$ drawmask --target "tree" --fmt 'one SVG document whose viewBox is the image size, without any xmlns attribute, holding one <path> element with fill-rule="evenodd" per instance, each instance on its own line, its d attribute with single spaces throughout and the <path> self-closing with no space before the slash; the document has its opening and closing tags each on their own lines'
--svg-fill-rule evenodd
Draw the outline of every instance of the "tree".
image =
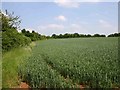
<svg viewBox="0 0 120 90">
<path fill-rule="evenodd" d="M 24 34 L 26 33 L 26 30 L 24 29 L 20 31 Z"/>
<path fill-rule="evenodd" d="M 79 34 L 78 33 L 74 33 L 74 37 L 79 37 Z"/>
<path fill-rule="evenodd" d="M 53 33 L 52 38 L 57 38 L 57 36 L 58 35 L 54 34 Z"/>
<path fill-rule="evenodd" d="M 108 37 L 120 37 L 120 33 L 116 33 L 108 35 Z"/>
<path fill-rule="evenodd" d="M 46 39 L 46 36 L 43 36 L 39 34 L 40 33 L 33 31 L 35 30 L 32 30 L 32 34 L 30 31 L 26 31 L 24 28 L 21 32 L 23 32 L 21 33 L 28 37 L 33 41 L 39 40 Z"/>
<path fill-rule="evenodd" d="M 3 53 L 5 51 L 12 50 L 10 49 L 15 48 L 21 46 L 27 45 L 31 42 L 30 38 L 25 37 L 24 35 L 19 33 L 17 30 L 19 27 L 20 22 L 18 17 L 17 16 L 13 16 L 13 12 L 12 14 L 8 14 L 7 10 L 6 9 L 6 14 L 5 14 L 1 12 L 0 13 L 1 17 L 2 15 L 2 49 Z"/>
<path fill-rule="evenodd" d="M 85 36 L 87 37 L 91 37 L 91 35 L 89 34 L 87 35 Z"/>
<path fill-rule="evenodd" d="M 100 37 L 100 35 L 98 34 L 94 34 L 93 37 Z"/>
<path fill-rule="evenodd" d="M 100 35 L 100 37 L 106 37 L 106 35 Z"/>
<path fill-rule="evenodd" d="M 69 38 L 69 34 L 67 33 L 66 32 L 63 36 L 63 38 Z"/>
<path fill-rule="evenodd" d="M 7 9 L 5 14 L 3 14 L 0 10 L 0 12 L 2 16 L 2 28 L 3 32 L 6 28 L 15 28 L 16 29 L 20 27 L 19 24 L 20 26 L 21 20 L 20 21 L 19 16 L 14 16 L 14 12 L 10 13 L 7 12 Z"/>
</svg>

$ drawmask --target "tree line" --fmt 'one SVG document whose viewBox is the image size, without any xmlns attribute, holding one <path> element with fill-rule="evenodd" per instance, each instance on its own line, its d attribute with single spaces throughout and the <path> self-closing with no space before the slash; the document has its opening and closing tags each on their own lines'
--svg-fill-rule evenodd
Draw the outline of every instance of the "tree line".
<svg viewBox="0 0 120 90">
<path fill-rule="evenodd" d="M 19 16 L 14 16 L 14 13 L 8 13 L 6 9 L 5 14 L 0 10 L 0 20 L 1 18 L 0 25 L 2 26 L 2 30 L 1 30 L 2 32 L 0 32 L 0 36 L 1 34 L 2 33 L 2 50 L 3 52 L 8 51 L 14 48 L 23 46 L 28 45 L 33 41 L 41 40 L 45 39 L 49 39 L 54 38 L 52 39 L 63 38 L 80 38 L 85 37 L 83 38 L 88 37 L 119 37 L 120 35 L 120 33 L 116 33 L 108 35 L 109 36 L 97 34 L 92 35 L 88 34 L 86 34 L 88 35 L 75 33 L 73 34 L 66 33 L 64 34 L 58 34 L 60 35 L 53 34 L 52 36 L 48 36 L 42 35 L 37 32 L 36 32 L 33 30 L 32 32 L 25 30 L 27 29 L 22 29 L 21 32 L 18 32 L 18 30 L 20 27 L 20 25 L 21 21 Z"/>
<path fill-rule="evenodd" d="M 103 35 L 97 34 L 92 35 L 88 34 L 87 35 L 85 34 L 80 34 L 76 33 L 72 34 L 67 33 L 65 34 L 60 34 L 58 35 L 54 34 L 50 37 L 52 38 L 56 38 L 54 39 L 61 38 L 80 38 L 84 37 L 82 38 L 89 37 L 120 37 L 120 33 L 117 33 L 111 34 L 107 36 L 102 34 Z"/>
<path fill-rule="evenodd" d="M 55 38 L 74 38 L 87 37 L 106 37 L 106 35 L 94 34 L 95 35 L 86 34 L 88 35 L 84 34 L 80 34 L 76 33 L 72 34 L 67 33 L 65 34 L 60 34 L 58 35 L 54 34 L 50 37 Z"/>
<path fill-rule="evenodd" d="M 24 29 L 20 31 L 22 32 L 21 33 L 27 37 L 28 37 L 32 40 L 30 41 L 34 41 L 46 39 L 46 36 L 44 35 L 39 34 L 39 33 L 34 31 L 34 30 L 31 32 Z"/>
<path fill-rule="evenodd" d="M 108 37 L 120 37 L 120 33 L 116 33 L 108 35 Z"/>
<path fill-rule="evenodd" d="M 2 51 L 5 52 L 17 47 L 26 46 L 24 45 L 29 45 L 29 43 L 33 42 L 31 41 L 41 40 L 46 38 L 46 36 L 42 35 L 41 35 L 38 33 L 34 31 L 33 30 L 31 34 L 30 32 L 25 30 L 24 28 L 21 33 L 19 32 L 18 31 L 18 30 L 20 27 L 21 20 L 20 20 L 19 16 L 14 16 L 14 15 L 13 11 L 12 13 L 8 13 L 6 9 L 5 14 L 0 10 L 0 19 L 1 19 L 0 23 L 2 27 L 2 29 L 0 33 L 2 33 Z"/>
</svg>

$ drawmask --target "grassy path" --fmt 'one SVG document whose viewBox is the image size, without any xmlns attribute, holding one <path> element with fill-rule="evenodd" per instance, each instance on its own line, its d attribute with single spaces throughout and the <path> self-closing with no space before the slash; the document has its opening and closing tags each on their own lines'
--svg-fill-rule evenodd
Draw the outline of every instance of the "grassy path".
<svg viewBox="0 0 120 90">
<path fill-rule="evenodd" d="M 33 46 L 34 48 L 35 44 L 33 41 L 30 45 L 30 46 L 23 47 L 17 48 L 3 54 L 2 59 L 2 87 L 5 88 L 9 88 L 18 86 L 20 83 L 20 81 L 18 77 L 18 65 L 21 64 L 22 61 L 26 59 L 31 55 L 31 50 Z"/>
</svg>

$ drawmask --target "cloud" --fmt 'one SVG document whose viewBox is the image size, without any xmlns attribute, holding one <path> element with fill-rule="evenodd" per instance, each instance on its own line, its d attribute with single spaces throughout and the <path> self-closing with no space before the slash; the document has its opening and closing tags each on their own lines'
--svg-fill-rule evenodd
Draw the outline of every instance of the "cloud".
<svg viewBox="0 0 120 90">
<path fill-rule="evenodd" d="M 55 34 L 59 34 L 72 33 L 87 33 L 88 32 L 84 26 L 81 26 L 83 25 L 78 23 L 74 23 L 72 24 L 68 24 L 64 25 L 60 24 L 51 24 L 43 25 L 39 26 L 37 30 L 38 30 L 38 32 L 42 34 L 51 35 L 55 33 Z"/>
<path fill-rule="evenodd" d="M 71 24 L 71 27 L 74 28 L 79 28 L 77 29 L 81 28 L 81 26 L 77 24 Z"/>
<path fill-rule="evenodd" d="M 67 20 L 65 16 L 61 15 L 60 15 L 55 18 L 56 20 L 65 21 Z"/>
<path fill-rule="evenodd" d="M 71 31 L 75 33 L 75 32 L 79 33 L 83 33 L 87 31 L 86 30 L 82 25 L 83 24 L 79 24 L 73 23 L 75 24 L 71 24 L 70 27 L 70 29 L 73 30 Z"/>
<path fill-rule="evenodd" d="M 52 29 L 63 29 L 65 27 L 63 25 L 59 24 L 47 24 L 49 25 L 45 25 L 39 26 L 39 29 L 46 30 L 44 29 L 49 29 L 47 30 Z"/>
<path fill-rule="evenodd" d="M 54 3 L 55 3 L 59 6 L 67 8 L 79 8 L 80 7 L 80 3 L 83 2 L 90 2 L 95 3 L 95 4 L 99 2 L 103 2 L 103 0 L 55 0 Z"/>
<path fill-rule="evenodd" d="M 117 26 L 116 26 L 105 20 L 101 19 L 99 21 L 99 29 L 101 29 L 101 31 L 107 34 L 109 32 L 110 33 L 117 32 L 118 31 Z"/>
<path fill-rule="evenodd" d="M 109 28 L 113 26 L 108 22 L 104 20 L 100 19 L 99 22 L 102 27 Z"/>
<path fill-rule="evenodd" d="M 51 23 L 53 24 L 41 25 L 37 27 L 39 28 L 36 29 L 39 33 L 47 35 L 51 35 L 55 33 L 58 34 L 56 33 L 60 33 L 64 32 L 65 27 L 63 26 L 65 25 L 59 24 Z"/>
<path fill-rule="evenodd" d="M 71 0 L 55 0 L 54 2 L 59 6 L 60 6 L 68 8 L 77 8 L 81 5 L 80 4 L 79 2 L 74 2 Z"/>
<path fill-rule="evenodd" d="M 80 6 L 80 2 L 91 2 L 95 3 L 102 2 L 102 0 L 55 0 L 54 2 L 59 6 L 69 8 L 79 8 Z"/>
<path fill-rule="evenodd" d="M 87 33 L 88 32 L 84 26 L 82 24 L 78 23 L 72 23 L 74 24 L 70 24 L 66 26 L 65 27 L 63 34 L 64 33 Z"/>
<path fill-rule="evenodd" d="M 2 0 L 2 2 L 51 2 L 53 0 Z M 97 1 L 106 2 L 119 2 L 119 0 L 74 0 L 72 1 L 85 2 L 93 2 Z"/>
<path fill-rule="evenodd" d="M 82 0 L 80 1 L 89 2 L 101 2 L 103 0 Z"/>
</svg>

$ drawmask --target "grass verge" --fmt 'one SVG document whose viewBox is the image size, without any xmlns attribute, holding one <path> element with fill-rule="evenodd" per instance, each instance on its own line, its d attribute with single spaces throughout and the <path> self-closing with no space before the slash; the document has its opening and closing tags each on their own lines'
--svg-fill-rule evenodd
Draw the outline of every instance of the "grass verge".
<svg viewBox="0 0 120 90">
<path fill-rule="evenodd" d="M 21 47 L 10 50 L 12 51 L 7 52 L 2 55 L 2 88 L 10 88 L 17 87 L 20 83 L 20 81 L 18 77 L 18 67 L 21 63 L 22 62 L 26 59 L 31 55 L 32 49 L 35 45 L 35 42 L 32 42 L 29 46 Z"/>
</svg>

